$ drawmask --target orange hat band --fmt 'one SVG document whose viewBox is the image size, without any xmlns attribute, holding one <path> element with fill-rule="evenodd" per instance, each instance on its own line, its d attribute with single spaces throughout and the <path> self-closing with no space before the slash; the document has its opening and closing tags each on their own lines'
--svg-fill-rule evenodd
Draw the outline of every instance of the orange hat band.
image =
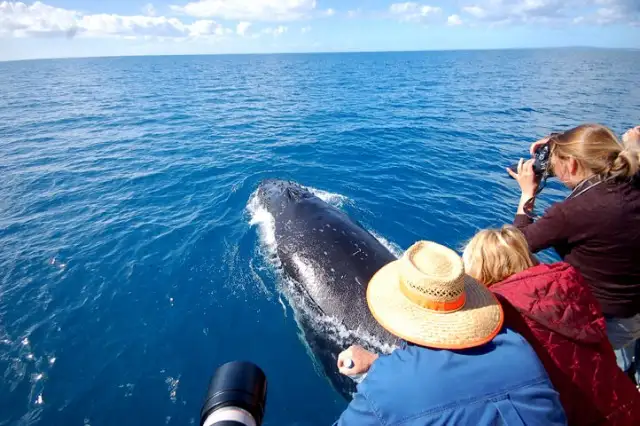
<svg viewBox="0 0 640 426">
<path fill-rule="evenodd" d="M 426 295 L 415 290 L 405 283 L 404 279 L 400 276 L 400 289 L 404 296 L 413 303 L 423 308 L 434 311 L 448 313 L 456 312 L 464 307 L 466 299 L 464 290 L 456 299 L 448 301 L 436 301 Z"/>
</svg>

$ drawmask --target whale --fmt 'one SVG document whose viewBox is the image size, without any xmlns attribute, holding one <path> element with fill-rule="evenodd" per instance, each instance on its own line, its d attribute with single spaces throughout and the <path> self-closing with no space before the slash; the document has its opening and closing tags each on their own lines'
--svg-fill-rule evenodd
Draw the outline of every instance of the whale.
<svg viewBox="0 0 640 426">
<path fill-rule="evenodd" d="M 390 351 L 399 344 L 399 339 L 388 332 L 372 316 L 366 300 L 366 292 L 369 281 L 380 268 L 398 258 L 359 223 L 340 209 L 327 203 L 297 182 L 277 179 L 266 179 L 259 184 L 256 192 L 259 202 L 273 217 L 275 228 L 276 255 L 284 273 L 294 283 L 290 298 L 297 307 L 297 320 L 312 354 L 335 389 L 346 399 L 350 399 L 356 388 L 357 380 L 339 373 L 337 366 L 337 358 L 340 352 L 352 344 L 358 344 L 377 353 Z"/>
</svg>

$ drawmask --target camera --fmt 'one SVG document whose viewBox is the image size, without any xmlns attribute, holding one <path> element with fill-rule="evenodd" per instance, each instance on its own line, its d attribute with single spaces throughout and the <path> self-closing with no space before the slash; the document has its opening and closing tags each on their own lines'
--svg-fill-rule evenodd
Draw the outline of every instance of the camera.
<svg viewBox="0 0 640 426">
<path fill-rule="evenodd" d="M 267 387 L 266 375 L 258 366 L 250 362 L 238 361 L 233 361 L 220 366 L 216 371 L 209 384 L 206 398 L 201 410 L 200 421 L 200 426 L 261 426 L 266 403 Z"/>
<path fill-rule="evenodd" d="M 551 150 L 549 144 L 547 143 L 538 148 L 535 153 L 533 159 L 534 159 L 533 170 L 536 177 L 540 178 L 544 176 L 547 177 L 553 176 L 550 166 L 550 152 Z M 508 168 L 517 174 L 518 164 L 514 164 Z"/>
</svg>

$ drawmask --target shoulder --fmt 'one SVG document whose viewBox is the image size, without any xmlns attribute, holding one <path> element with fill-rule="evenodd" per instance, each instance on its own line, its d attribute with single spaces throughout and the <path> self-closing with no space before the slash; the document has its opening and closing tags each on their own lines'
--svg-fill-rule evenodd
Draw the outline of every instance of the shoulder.
<svg viewBox="0 0 640 426">
<path fill-rule="evenodd" d="M 563 261 L 553 263 L 548 264 L 541 263 L 509 277 L 501 282 L 497 283 L 490 287 L 491 290 L 498 293 L 516 288 L 522 290 L 523 286 L 535 286 L 544 285 L 550 282 L 554 282 L 560 278 L 567 284 L 583 285 L 583 279 L 577 269 L 568 263 Z"/>
<path fill-rule="evenodd" d="M 539 380 L 546 377 L 544 370 L 532 348 L 522 336 L 506 326 L 491 342 L 478 347 L 462 350 L 443 350 L 412 346 L 398 350 L 387 356 L 380 357 L 374 364 L 359 388 L 372 401 L 379 400 L 380 394 L 389 397 L 389 389 L 394 389 L 393 396 L 403 400 L 414 395 L 420 395 L 419 399 L 425 404 L 444 404 L 463 398 L 482 397 L 488 393 L 499 392 L 507 392 L 528 382 Z M 466 383 L 463 387 L 459 380 L 463 376 L 481 377 L 485 380 Z M 431 377 L 429 381 L 417 381 L 415 377 Z M 462 387 L 458 389 L 453 383 L 459 383 Z M 526 367 L 523 374 L 522 366 Z"/>
<path fill-rule="evenodd" d="M 366 377 L 358 387 L 358 393 L 365 398 L 370 409 L 383 424 L 399 424 L 412 420 L 466 418 L 469 424 L 477 424 L 478 416 L 499 417 L 496 407 L 500 401 L 512 401 L 522 415 L 534 411 L 531 407 L 538 403 L 553 404 L 557 396 L 550 385 L 548 377 L 534 351 L 520 334 L 505 328 L 491 343 L 465 350 L 449 351 L 410 346 L 379 358 L 374 364 Z"/>
<path fill-rule="evenodd" d="M 529 311 L 535 308 L 548 307 L 547 302 L 556 307 L 561 306 L 568 307 L 572 301 L 578 300 L 585 305 L 592 306 L 595 302 L 583 277 L 575 267 L 566 262 L 562 261 L 550 264 L 540 264 L 514 275 L 503 281 L 492 286 L 491 291 L 505 299 L 517 309 Z"/>
<path fill-rule="evenodd" d="M 366 377 L 357 388 L 364 395 L 375 409 L 385 413 L 396 412 L 395 416 L 403 413 L 407 415 L 432 408 L 446 402 L 450 402 L 456 398 L 455 394 L 443 392 L 442 384 L 454 382 L 463 374 L 461 370 L 462 364 L 452 362 L 452 358 L 457 356 L 454 352 L 411 345 L 397 349 L 388 355 L 382 356 L 375 361 Z M 417 379 L 421 377 L 430 377 L 428 381 Z M 471 366 L 476 362 L 466 364 Z"/>
<path fill-rule="evenodd" d="M 629 192 L 640 197 L 640 193 L 631 181 L 602 181 L 586 188 L 590 188 L 586 190 L 580 191 L 567 197 L 564 201 L 557 203 L 562 206 L 564 210 L 581 210 L 590 209 L 596 206 L 605 205 L 610 206 L 613 201 L 622 197 Z"/>
</svg>

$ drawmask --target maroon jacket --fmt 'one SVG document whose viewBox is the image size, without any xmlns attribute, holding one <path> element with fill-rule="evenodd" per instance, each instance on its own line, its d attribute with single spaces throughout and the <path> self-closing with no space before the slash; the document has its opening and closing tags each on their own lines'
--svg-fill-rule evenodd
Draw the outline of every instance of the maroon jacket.
<svg viewBox="0 0 640 426">
<path fill-rule="evenodd" d="M 490 287 L 500 300 L 505 310 L 505 323 L 524 336 L 533 347 L 548 373 L 565 409 L 569 425 L 640 425 L 640 394 L 632 382 L 617 366 L 615 356 L 606 334 L 605 320 L 598 303 L 576 269 L 563 261 L 550 265 L 542 264 L 526 270 Z"/>
<path fill-rule="evenodd" d="M 541 250 L 553 247 L 563 260 L 578 269 L 606 315 L 613 317 L 628 318 L 640 313 L 640 176 L 632 182 L 612 182 L 599 184 L 580 195 L 552 205 L 541 218 L 533 222 L 525 215 L 516 215 L 514 223 L 525 235 L 531 251 L 535 253 Z"/>
</svg>

